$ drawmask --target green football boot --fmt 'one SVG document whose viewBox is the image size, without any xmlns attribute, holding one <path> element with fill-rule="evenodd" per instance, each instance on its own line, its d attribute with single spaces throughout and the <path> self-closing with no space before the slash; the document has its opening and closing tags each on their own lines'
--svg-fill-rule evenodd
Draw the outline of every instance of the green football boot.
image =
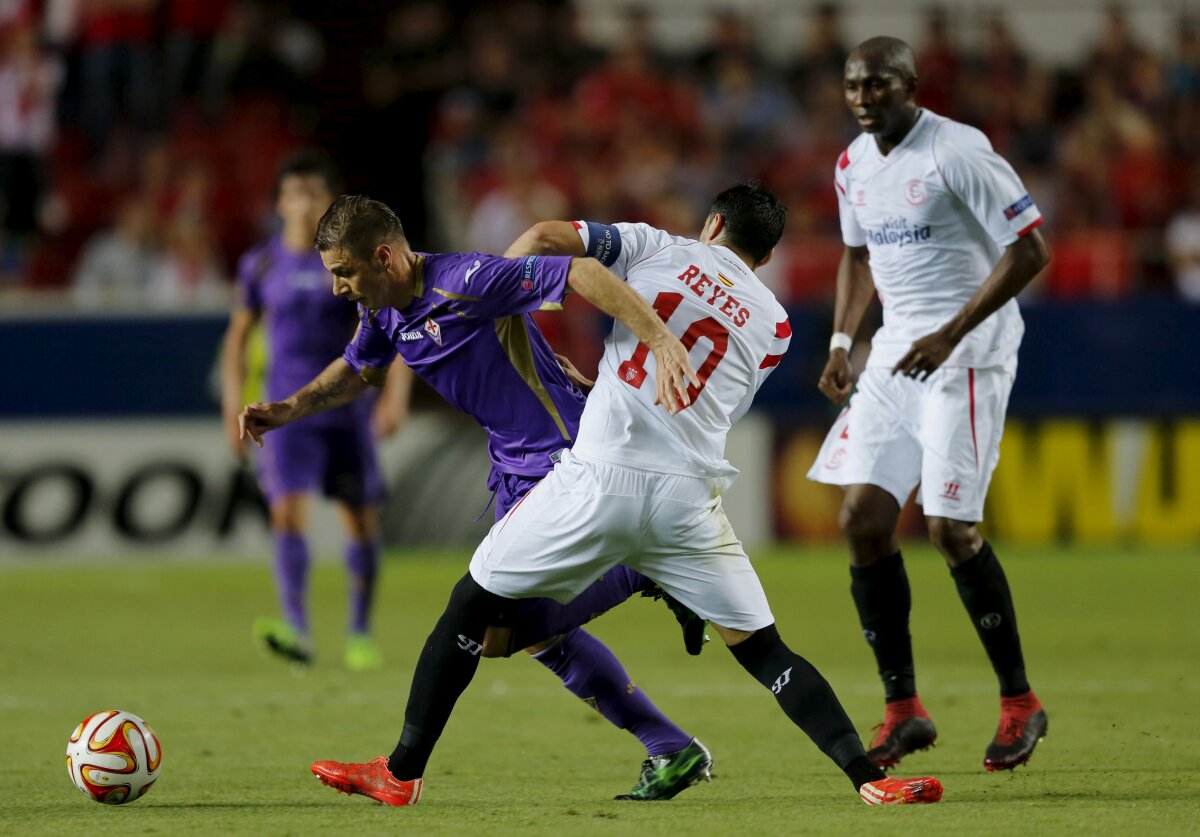
<svg viewBox="0 0 1200 837">
<path fill-rule="evenodd" d="M 709 637 L 706 631 L 707 621 L 692 611 L 661 588 L 656 584 L 641 592 L 642 597 L 648 597 L 656 601 L 661 599 L 674 615 L 682 630 L 685 649 L 689 655 L 696 656 L 700 654 L 704 644 L 709 643 Z"/>
<path fill-rule="evenodd" d="M 305 666 L 310 666 L 314 660 L 314 654 L 310 637 L 283 620 L 270 617 L 260 617 L 254 621 L 253 634 L 256 642 L 260 643 L 271 653 L 285 660 Z"/>
<path fill-rule="evenodd" d="M 693 738 L 685 748 L 677 752 L 650 757 L 643 762 L 641 775 L 638 782 L 630 792 L 614 797 L 618 800 L 645 801 L 669 800 L 687 788 L 702 781 L 710 781 L 713 762 L 710 752 L 698 739 Z"/>
<path fill-rule="evenodd" d="M 383 668 L 383 657 L 373 637 L 366 633 L 353 633 L 348 636 L 345 651 L 344 662 L 345 666 L 349 671 L 358 672 L 377 670 Z"/>
</svg>

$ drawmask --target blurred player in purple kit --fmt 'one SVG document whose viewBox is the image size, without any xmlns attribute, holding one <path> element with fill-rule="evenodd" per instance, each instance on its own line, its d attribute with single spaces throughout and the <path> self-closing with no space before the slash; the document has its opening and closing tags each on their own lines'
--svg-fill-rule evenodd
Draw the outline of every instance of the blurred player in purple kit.
<svg viewBox="0 0 1200 837">
<path fill-rule="evenodd" d="M 411 251 L 397 216 L 384 204 L 359 196 L 341 196 L 323 217 L 315 240 L 322 259 L 335 278 L 334 293 L 359 303 L 360 326 L 344 353 L 310 383 L 281 402 L 248 405 L 241 416 L 245 433 L 261 444 L 263 434 L 322 411 L 345 407 L 373 384 L 381 383 L 397 355 L 451 404 L 473 416 L 486 431 L 498 520 L 521 502 L 573 442 L 585 402 L 531 318 L 531 311 L 560 308 L 569 287 L 631 327 L 666 365 L 661 377 L 662 392 L 685 391 L 690 373 L 685 351 L 646 303 L 592 259 L 531 256 L 514 260 L 482 254 L 424 254 Z M 614 725 L 632 732 L 649 754 L 637 786 L 622 799 L 668 799 L 708 774 L 712 761 L 707 749 L 664 716 L 632 681 L 612 652 L 579 626 L 635 594 L 658 592 L 651 581 L 618 565 L 566 606 L 544 599 L 515 602 L 506 631 L 476 640 L 460 639 L 471 656 L 503 656 L 525 647 L 574 694 L 595 707 Z M 668 598 L 683 628 L 690 653 L 700 652 L 704 622 Z"/>
<path fill-rule="evenodd" d="M 269 504 L 275 543 L 275 569 L 283 619 L 263 618 L 254 623 L 255 636 L 277 655 L 307 665 L 313 658 L 306 602 L 310 558 L 306 535 L 310 495 L 317 490 L 337 501 L 347 534 L 345 561 L 350 580 L 349 629 L 344 662 L 352 671 L 379 668 L 383 659 L 369 632 L 369 616 L 379 560 L 378 506 L 384 491 L 372 435 L 386 436 L 395 431 L 407 413 L 411 374 L 399 364 L 380 399 L 363 401 L 289 426 L 257 458 L 260 485 Z M 282 231 L 243 255 L 237 275 L 238 300 L 225 337 L 222 367 L 223 414 L 230 445 L 240 458 L 245 452 L 236 420 L 242 404 L 248 339 L 257 322 L 265 323 L 269 350 L 266 397 L 281 398 L 305 383 L 340 355 L 356 324 L 355 306 L 330 294 L 334 281 L 311 246 L 317 223 L 338 190 L 338 178 L 330 162 L 317 152 L 303 152 L 283 162 L 276 181 L 276 209 L 282 221 Z"/>
</svg>

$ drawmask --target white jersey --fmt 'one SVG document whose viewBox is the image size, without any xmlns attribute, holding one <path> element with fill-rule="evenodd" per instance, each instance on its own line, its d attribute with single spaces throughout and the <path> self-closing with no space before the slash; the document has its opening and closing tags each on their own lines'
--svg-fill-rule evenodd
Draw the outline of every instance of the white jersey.
<svg viewBox="0 0 1200 837">
<path fill-rule="evenodd" d="M 687 349 L 701 384 L 690 386 L 691 405 L 672 416 L 656 405 L 656 365 L 647 348 L 622 324 L 618 322 L 607 339 L 595 387 L 587 399 L 573 451 L 585 459 L 664 473 L 709 477 L 733 477 L 737 472 L 723 457 L 728 429 L 749 407 L 754 395 L 787 349 L 791 333 L 784 308 L 739 257 L 727 248 L 674 236 L 644 224 L 603 224 L 575 222 L 588 254 L 595 257 L 649 302 Z"/>
<path fill-rule="evenodd" d="M 834 170 L 844 244 L 868 248 L 872 276 L 883 306 L 883 325 L 874 338 L 867 366 L 893 366 L 917 339 L 936 331 L 957 314 L 990 274 L 1005 248 L 1040 224 L 1043 218 L 1012 167 L 994 151 L 981 131 L 938 115 L 922 109 L 912 130 L 885 158 L 871 135 L 863 133 L 842 153 Z M 1013 368 L 1024 328 L 1016 301 L 1010 300 L 967 335 L 947 361 L 948 366 Z"/>
</svg>

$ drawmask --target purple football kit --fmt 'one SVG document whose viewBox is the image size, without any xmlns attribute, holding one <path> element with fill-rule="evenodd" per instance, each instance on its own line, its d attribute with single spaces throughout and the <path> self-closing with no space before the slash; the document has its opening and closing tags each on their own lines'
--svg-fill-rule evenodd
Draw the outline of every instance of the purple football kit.
<svg viewBox="0 0 1200 837">
<path fill-rule="evenodd" d="M 497 518 L 553 467 L 555 454 L 573 443 L 585 396 L 571 384 L 530 314 L 541 309 L 562 307 L 570 257 L 529 257 L 522 259 L 504 259 L 478 253 L 419 256 L 414 300 L 403 312 L 387 307 L 372 314 L 360 305 L 360 327 L 343 357 L 368 382 L 379 384 L 397 353 L 409 367 L 454 406 L 474 417 L 487 433 L 492 472 L 488 486 L 498 494 Z"/>
<path fill-rule="evenodd" d="M 332 279 L 315 250 L 291 251 L 277 235 L 245 254 L 238 264 L 237 285 L 241 305 L 261 316 L 267 333 L 268 360 L 265 398 L 280 401 L 308 383 L 340 355 L 355 326 L 354 306 L 332 294 Z M 314 415 L 272 431 L 270 442 L 257 453 L 259 484 L 268 501 L 315 491 L 358 508 L 380 502 L 385 491 L 369 421 L 374 398 L 362 398 L 340 409 Z M 301 533 L 279 531 L 275 533 L 275 569 L 281 605 L 289 623 L 306 634 L 308 625 L 305 595 L 310 558 L 307 541 Z M 378 566 L 379 544 L 374 540 L 351 540 L 346 544 L 345 563 L 351 579 L 349 630 L 358 634 L 367 631 L 374 580 Z"/>
<path fill-rule="evenodd" d="M 281 401 L 311 381 L 341 354 L 355 326 L 354 306 L 332 294 L 332 280 L 316 251 L 295 252 L 287 249 L 277 236 L 243 255 L 238 267 L 237 284 L 242 305 L 262 316 L 268 340 L 268 360 L 265 397 L 270 401 Z M 358 507 L 380 502 L 384 491 L 369 423 L 373 399 L 360 399 L 344 407 L 303 419 L 273 431 L 271 442 L 260 451 L 257 460 L 260 486 L 271 502 L 286 495 L 320 490 L 324 495 Z"/>
<path fill-rule="evenodd" d="M 530 314 L 563 306 L 571 257 L 537 256 L 509 259 L 478 253 L 458 254 L 418 254 L 413 301 L 403 310 L 385 308 L 372 312 L 359 305 L 359 328 L 344 354 L 345 361 L 369 383 L 380 385 L 397 353 L 412 370 L 453 405 L 475 418 L 487 433 L 492 468 L 488 484 L 495 494 L 497 521 L 552 469 L 559 453 L 573 444 L 586 396 L 571 383 Z M 674 752 L 688 745 L 690 737 L 667 719 L 631 681 L 611 651 L 579 626 L 653 585 L 642 575 L 619 565 L 565 606 L 548 599 L 530 599 L 522 604 L 512 648 L 522 648 L 563 633 L 565 640 L 535 656 L 575 694 L 596 707 L 611 723 L 636 735 L 652 754 Z"/>
</svg>

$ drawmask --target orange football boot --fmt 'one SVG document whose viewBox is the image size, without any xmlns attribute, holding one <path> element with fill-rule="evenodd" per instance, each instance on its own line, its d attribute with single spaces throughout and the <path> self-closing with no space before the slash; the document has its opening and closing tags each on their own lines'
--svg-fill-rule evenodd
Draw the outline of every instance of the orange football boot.
<svg viewBox="0 0 1200 837">
<path fill-rule="evenodd" d="M 866 804 L 873 805 L 936 803 L 943 797 L 943 787 L 939 780 L 933 777 L 903 778 L 884 777 L 885 778 L 864 784 L 860 789 L 860 796 Z"/>
<path fill-rule="evenodd" d="M 399 780 L 388 771 L 388 757 L 381 756 L 367 763 L 344 763 L 333 761 L 320 761 L 312 764 L 311 770 L 324 784 L 344 793 L 363 795 L 389 806 L 405 806 L 416 805 L 421 797 L 422 779 Z"/>
</svg>

